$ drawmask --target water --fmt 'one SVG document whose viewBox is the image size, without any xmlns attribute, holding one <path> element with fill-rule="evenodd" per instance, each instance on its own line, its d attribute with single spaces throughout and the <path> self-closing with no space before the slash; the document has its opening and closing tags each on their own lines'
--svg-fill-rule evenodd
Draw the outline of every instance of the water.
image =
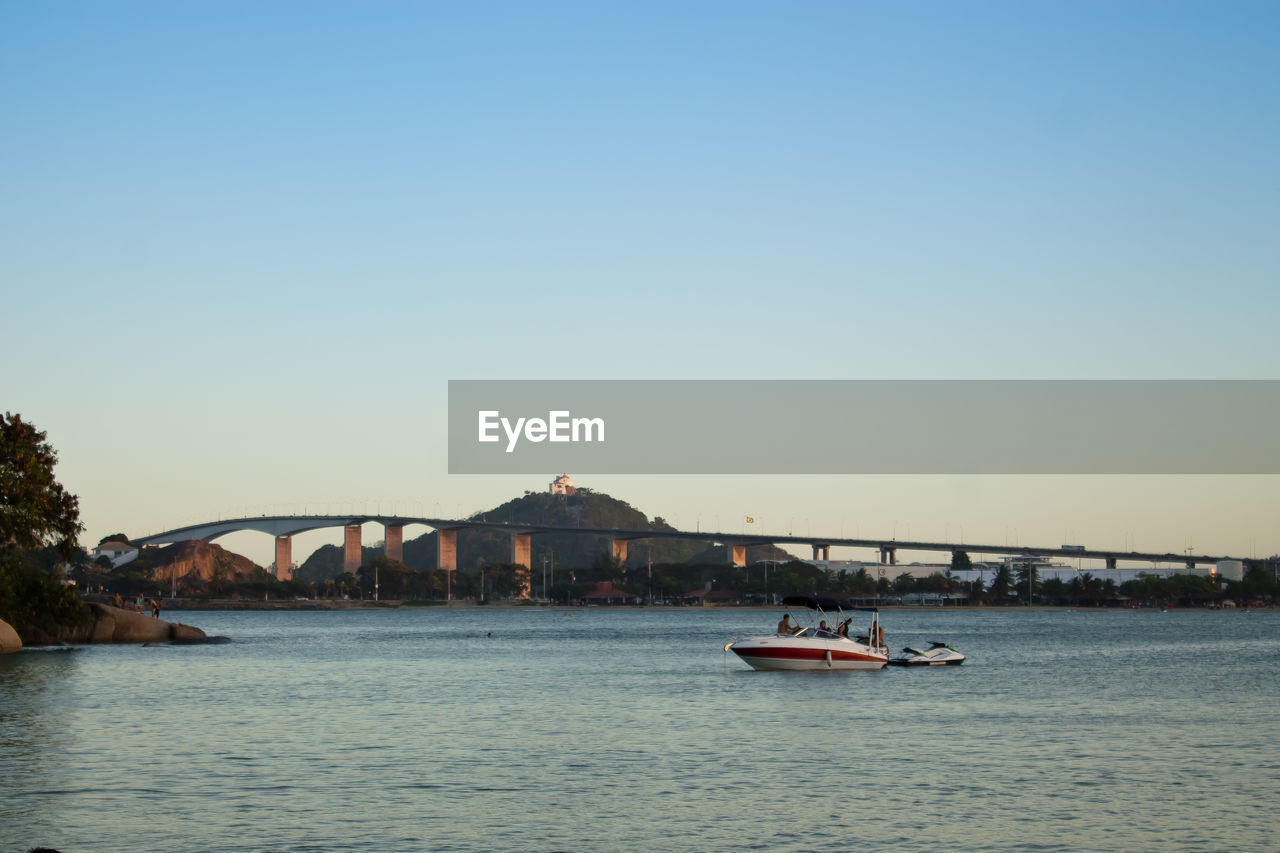
<svg viewBox="0 0 1280 853">
<path fill-rule="evenodd" d="M 232 645 L 90 647 L 73 652 L 31 650 L 0 658 L 0 853 L 48 844 L 64 851 L 675 851 L 859 849 L 885 851 L 1275 851 L 1280 719 L 1280 612 L 887 611 L 884 622 L 891 647 L 947 639 L 970 656 L 963 667 L 852 673 L 765 673 L 749 670 L 721 648 L 730 635 L 770 630 L 780 611 L 480 610 L 182 613 L 181 620 L 236 639 Z"/>
</svg>

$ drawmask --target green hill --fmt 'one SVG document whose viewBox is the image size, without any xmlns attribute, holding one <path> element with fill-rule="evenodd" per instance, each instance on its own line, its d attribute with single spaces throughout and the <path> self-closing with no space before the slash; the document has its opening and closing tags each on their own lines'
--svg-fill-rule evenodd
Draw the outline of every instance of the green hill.
<svg viewBox="0 0 1280 853">
<path fill-rule="evenodd" d="M 474 514 L 471 520 L 499 523 L 591 528 L 651 529 L 658 532 L 675 530 L 659 516 L 651 519 L 624 501 L 581 487 L 571 496 L 529 492 L 487 511 Z M 610 538 L 577 534 L 539 534 L 531 539 L 531 565 L 536 571 L 545 564 L 558 570 L 576 570 L 605 567 L 610 561 Z M 703 540 L 659 539 L 629 540 L 626 568 L 635 568 L 649 564 L 728 563 L 723 548 L 713 549 Z M 459 530 L 457 538 L 457 563 L 459 571 L 474 572 L 481 566 L 511 561 L 511 536 L 503 531 Z M 313 552 L 296 572 L 298 578 L 312 583 L 337 577 L 342 571 L 344 549 L 336 545 L 325 545 Z M 404 563 L 413 570 L 437 569 L 437 534 L 433 531 L 404 542 Z M 792 556 L 774 545 L 749 548 L 749 561 L 768 559 L 789 560 Z M 381 545 L 362 548 L 362 563 L 366 563 L 383 553 Z"/>
</svg>

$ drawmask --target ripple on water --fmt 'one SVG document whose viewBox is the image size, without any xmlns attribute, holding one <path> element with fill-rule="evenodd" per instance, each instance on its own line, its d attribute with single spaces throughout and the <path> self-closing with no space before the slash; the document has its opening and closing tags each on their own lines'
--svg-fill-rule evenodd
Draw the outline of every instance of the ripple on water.
<svg viewBox="0 0 1280 853">
<path fill-rule="evenodd" d="M 963 668 L 834 674 L 755 673 L 722 652 L 723 638 L 773 624 L 774 611 L 587 612 L 414 611 L 184 614 L 184 620 L 237 641 L 220 647 L 90 648 L 74 655 L 21 655 L 0 665 L 0 852 L 41 843 L 98 853 L 137 849 L 141 838 L 151 850 L 799 850 L 849 847 L 891 851 L 1271 849 L 1278 819 L 1267 808 L 1280 765 L 1268 745 L 1280 719 L 1275 662 L 1280 651 L 1278 614 L 1167 614 L 950 611 L 885 613 L 892 645 L 947 639 L 971 657 Z"/>
</svg>

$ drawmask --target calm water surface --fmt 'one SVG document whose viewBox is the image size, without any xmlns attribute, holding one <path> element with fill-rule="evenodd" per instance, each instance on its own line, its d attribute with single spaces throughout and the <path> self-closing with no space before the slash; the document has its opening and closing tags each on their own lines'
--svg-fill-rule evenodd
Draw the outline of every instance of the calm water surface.
<svg viewBox="0 0 1280 853">
<path fill-rule="evenodd" d="M 808 850 L 925 851 L 1272 851 L 1280 849 L 1280 678 L 1280 613 L 891 611 L 884 616 L 890 646 L 947 639 L 971 657 L 962 668 L 851 673 L 757 673 L 721 651 L 730 636 L 770 630 L 782 611 L 477 610 L 181 613 L 181 620 L 236 639 L 230 646 L 87 647 L 73 652 L 32 650 L 0 658 L 0 853 L 45 844 L 67 851 L 633 851 Z"/>
</svg>

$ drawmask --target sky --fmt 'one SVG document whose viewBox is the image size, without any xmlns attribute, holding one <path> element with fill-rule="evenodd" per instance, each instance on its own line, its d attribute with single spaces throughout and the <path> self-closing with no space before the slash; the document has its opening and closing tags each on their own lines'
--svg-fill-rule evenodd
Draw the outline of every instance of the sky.
<svg viewBox="0 0 1280 853">
<path fill-rule="evenodd" d="M 1245 2 L 375 2 L 8 2 L 0 5 L 0 336 L 0 407 L 38 424 L 59 452 L 58 478 L 79 497 L 87 544 L 116 531 L 136 536 L 222 516 L 300 511 L 458 514 L 489 508 L 553 478 L 448 475 L 445 398 L 449 379 L 1280 379 L 1280 158 L 1280 6 Z M 958 539 L 1258 556 L 1280 552 L 1280 477 L 628 476 L 575 478 L 680 525 L 785 532 Z M 272 558 L 269 537 L 241 533 L 219 541 L 265 564 Z M 295 557 L 341 533 L 298 536 Z"/>
</svg>

